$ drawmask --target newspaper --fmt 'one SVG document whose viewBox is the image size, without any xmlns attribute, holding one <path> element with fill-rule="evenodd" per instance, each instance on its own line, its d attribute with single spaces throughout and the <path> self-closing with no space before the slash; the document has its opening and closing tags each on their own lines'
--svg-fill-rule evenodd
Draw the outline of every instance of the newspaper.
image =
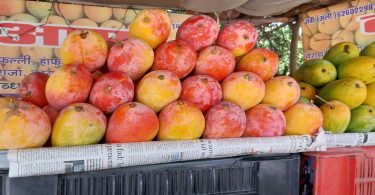
<svg viewBox="0 0 375 195">
<path fill-rule="evenodd" d="M 9 177 L 19 177 L 43 175 L 73 173 L 74 172 L 98 170 L 130 166 L 164 163 L 192 160 L 234 156 L 245 155 L 271 153 L 294 153 L 306 151 L 320 151 L 325 150 L 325 141 L 320 140 L 324 134 L 321 133 L 316 136 L 286 136 L 262 138 L 244 138 L 222 139 L 208 139 L 177 141 L 159 141 L 116 144 L 104 144 L 84 146 L 68 147 L 58 147 L 27 149 L 10 150 L 8 153 L 9 167 Z"/>
<path fill-rule="evenodd" d="M 327 144 L 327 148 L 346 147 L 370 146 L 375 146 L 375 134 L 374 132 L 371 132 L 367 133 L 354 133 L 334 134 L 325 134 L 325 136 Z"/>
</svg>

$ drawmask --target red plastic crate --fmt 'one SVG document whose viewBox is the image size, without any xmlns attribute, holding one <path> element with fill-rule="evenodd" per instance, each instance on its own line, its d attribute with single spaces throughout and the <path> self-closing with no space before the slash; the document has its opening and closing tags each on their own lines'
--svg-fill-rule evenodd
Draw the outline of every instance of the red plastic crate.
<svg viewBox="0 0 375 195">
<path fill-rule="evenodd" d="M 302 155 L 301 178 L 301 194 L 307 195 L 311 194 L 316 195 L 375 195 L 375 147 L 358 147 L 354 148 L 342 148 L 330 149 L 326 152 L 321 152 L 305 153 Z"/>
</svg>

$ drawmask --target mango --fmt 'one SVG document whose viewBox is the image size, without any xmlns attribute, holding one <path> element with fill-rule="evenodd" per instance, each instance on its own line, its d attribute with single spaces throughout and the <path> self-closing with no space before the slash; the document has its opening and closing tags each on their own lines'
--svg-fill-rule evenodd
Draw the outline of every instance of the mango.
<svg viewBox="0 0 375 195">
<path fill-rule="evenodd" d="M 337 72 L 335 66 L 331 63 L 328 61 L 321 59 L 312 59 L 303 63 L 301 67 L 299 68 L 297 72 L 298 76 L 301 80 L 302 81 L 306 82 L 316 87 L 319 87 L 325 85 L 330 82 L 335 80 L 337 76 Z"/>
<path fill-rule="evenodd" d="M 300 89 L 298 84 L 292 77 L 286 76 L 278 76 L 266 81 L 265 86 L 265 95 L 262 101 L 263 104 L 269 104 L 274 106 L 284 111 L 292 106 L 299 100 L 300 94 Z"/>
<path fill-rule="evenodd" d="M 361 80 L 354 78 L 346 78 L 338 80 L 337 80 L 330 83 L 324 86 L 318 93 L 319 96 L 328 101 L 335 100 L 341 101 L 341 102 L 345 104 L 351 109 L 353 109 L 361 105 L 365 100 L 367 95 L 367 91 L 366 86 Z M 320 105 L 323 103 L 321 101 L 317 101 L 318 105 Z"/>
<path fill-rule="evenodd" d="M 329 131 L 333 133 L 343 133 L 347 128 L 349 124 L 351 116 L 351 113 L 349 107 L 340 101 L 333 100 L 323 104 L 320 108 L 321 112 L 322 110 L 323 118 L 323 126 L 324 130 Z"/>
<path fill-rule="evenodd" d="M 375 82 L 375 58 L 366 56 L 361 56 L 359 57 L 353 58 L 341 64 L 338 68 L 338 77 L 341 78 L 349 78 L 347 77 L 357 78 L 364 82 L 365 84 L 369 84 Z"/>
<path fill-rule="evenodd" d="M 95 144 L 99 143 L 105 134 L 107 124 L 107 120 L 104 114 L 96 107 L 86 103 L 75 103 L 63 108 L 55 121 L 52 132 L 51 139 L 52 146 L 69 146 L 84 145 Z"/>
<path fill-rule="evenodd" d="M 366 56 L 375 57 L 375 42 L 372 42 L 372 43 L 368 45 L 364 48 L 363 49 L 360 53 L 360 56 Z"/>
<path fill-rule="evenodd" d="M 313 100 L 315 97 L 316 93 L 316 89 L 311 84 L 303 82 L 298 82 L 298 83 L 300 87 L 300 93 L 301 91 L 300 96 L 301 96 L 309 100 Z"/>
<path fill-rule="evenodd" d="M 359 50 L 355 44 L 351 42 L 341 42 L 337 44 L 336 44 L 330 48 L 324 56 L 323 59 L 324 59 L 330 62 L 336 66 L 337 67 L 344 62 L 348 60 L 359 56 Z"/>
<path fill-rule="evenodd" d="M 311 135 L 315 134 L 322 125 L 323 123 L 323 117 L 322 113 L 318 107 L 311 103 L 298 103 L 293 106 L 284 112 L 286 120 L 286 124 L 285 135 L 302 135 L 307 134 Z"/>
<path fill-rule="evenodd" d="M 367 97 L 364 103 L 365 104 L 375 107 L 375 83 L 371 83 L 373 84 L 367 85 Z"/>
<path fill-rule="evenodd" d="M 355 109 L 351 110 L 351 118 L 347 131 L 354 132 L 368 132 L 372 131 L 375 127 L 375 108 L 371 106 L 367 105 L 361 105 Z"/>
</svg>

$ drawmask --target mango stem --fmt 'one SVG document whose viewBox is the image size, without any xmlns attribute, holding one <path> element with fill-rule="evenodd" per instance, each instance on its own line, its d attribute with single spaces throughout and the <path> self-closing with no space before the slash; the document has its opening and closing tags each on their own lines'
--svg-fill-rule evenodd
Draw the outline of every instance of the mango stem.
<svg viewBox="0 0 375 195">
<path fill-rule="evenodd" d="M 334 109 L 336 107 L 334 105 L 323 98 L 317 95 L 314 96 L 323 102 L 327 104 L 328 104 L 331 109 Z"/>
</svg>

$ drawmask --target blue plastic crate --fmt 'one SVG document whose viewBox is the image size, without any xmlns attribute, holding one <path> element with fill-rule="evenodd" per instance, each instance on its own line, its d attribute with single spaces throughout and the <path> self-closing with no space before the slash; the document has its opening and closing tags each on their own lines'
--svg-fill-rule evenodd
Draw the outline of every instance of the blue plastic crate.
<svg viewBox="0 0 375 195">
<path fill-rule="evenodd" d="M 299 191 L 299 169 L 300 159 L 298 154 L 284 154 L 286 155 L 262 156 L 247 156 L 227 158 L 170 163 L 144 166 L 139 166 L 87 172 L 59 175 L 13 178 L 8 178 L 6 172 L 3 173 L 1 179 L 1 191 L 3 195 L 103 195 L 159 195 L 179 194 L 183 195 L 196 194 L 244 194 L 285 195 L 297 195 Z"/>
</svg>

